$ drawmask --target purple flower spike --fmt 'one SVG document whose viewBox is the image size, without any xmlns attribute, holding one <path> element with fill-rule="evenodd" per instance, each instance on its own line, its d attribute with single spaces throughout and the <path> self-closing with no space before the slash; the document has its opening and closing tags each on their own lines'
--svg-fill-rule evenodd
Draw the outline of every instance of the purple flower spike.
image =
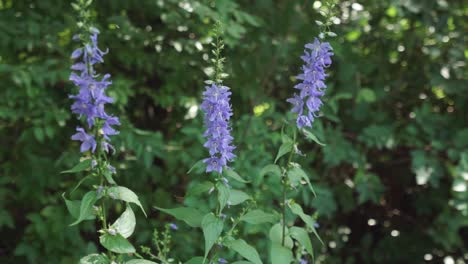
<svg viewBox="0 0 468 264">
<path fill-rule="evenodd" d="M 231 161 L 236 157 L 232 152 L 235 148 L 232 144 L 233 138 L 230 134 L 229 120 L 232 115 L 232 111 L 230 103 L 230 97 L 231 93 L 228 87 L 215 84 L 210 85 L 212 86 L 206 86 L 206 90 L 203 94 L 203 102 L 200 106 L 205 113 L 204 122 L 206 129 L 205 133 L 203 135 L 208 139 L 204 145 L 209 150 L 210 156 L 202 161 L 207 165 L 206 172 L 216 171 L 217 172 L 222 173 L 223 168 L 227 166 L 227 163 Z"/>
<path fill-rule="evenodd" d="M 299 95 L 295 93 L 292 98 L 286 100 L 293 105 L 292 112 L 298 115 L 296 124 L 299 128 L 306 127 L 311 127 L 314 120 L 322 104 L 321 98 L 324 94 L 324 90 L 326 87 L 324 81 L 327 76 L 324 69 L 331 65 L 332 48 L 328 42 L 321 42 L 316 38 L 313 43 L 306 44 L 304 54 L 301 58 L 306 64 L 301 68 L 303 72 L 296 77 L 297 79 L 303 81 L 294 87 L 299 90 Z M 304 114 L 304 104 L 307 109 L 307 114 Z"/>
<path fill-rule="evenodd" d="M 107 96 L 105 92 L 108 86 L 112 83 L 109 79 L 111 75 L 105 74 L 99 81 L 97 78 L 98 74 L 94 71 L 93 65 L 104 62 L 103 57 L 108 51 L 104 52 L 98 48 L 98 36 L 99 32 L 96 28 L 91 30 L 90 42 L 83 47 L 79 48 L 72 52 L 71 58 L 76 60 L 81 59 L 70 68 L 74 71 L 69 78 L 79 89 L 78 93 L 69 97 L 75 101 L 71 107 L 72 112 L 76 114 L 80 117 L 84 117 L 87 122 L 89 129 L 93 128 L 98 120 L 102 124 L 99 128 L 100 133 L 104 139 L 101 143 L 100 147 L 107 152 L 114 147 L 107 141 L 110 141 L 109 136 L 118 134 L 118 131 L 113 128 L 113 126 L 120 125 L 119 118 L 109 115 L 105 111 L 105 105 L 113 102 L 113 98 Z M 79 128 L 78 133 L 71 138 L 74 140 L 78 140 L 82 141 L 81 150 L 83 152 L 89 150 L 93 152 L 96 150 L 96 139 L 92 136 L 88 135 L 83 128 Z"/>
</svg>

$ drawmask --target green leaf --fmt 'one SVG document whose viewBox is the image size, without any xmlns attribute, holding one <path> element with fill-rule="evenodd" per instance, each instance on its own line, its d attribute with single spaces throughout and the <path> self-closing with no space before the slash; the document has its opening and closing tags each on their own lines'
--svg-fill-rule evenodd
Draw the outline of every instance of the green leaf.
<svg viewBox="0 0 468 264">
<path fill-rule="evenodd" d="M 310 131 L 309 131 L 305 129 L 302 130 L 306 138 L 306 139 L 311 140 L 316 143 L 322 146 L 326 146 L 326 144 L 322 143 L 317 137 L 317 136 Z"/>
<path fill-rule="evenodd" d="M 232 205 L 237 205 L 242 203 L 247 200 L 251 199 L 251 197 L 246 193 L 242 191 L 233 189 L 229 191 L 231 192 L 230 193 L 228 202 Z"/>
<path fill-rule="evenodd" d="M 112 235 L 107 233 L 102 235 L 101 235 L 99 239 L 102 246 L 107 249 L 113 252 L 121 254 L 131 253 L 135 253 L 136 251 L 132 244 L 121 235 L 120 234 Z"/>
<path fill-rule="evenodd" d="M 241 217 L 240 220 L 252 224 L 272 223 L 276 222 L 277 221 L 277 217 L 273 214 L 266 213 L 263 211 L 259 209 L 255 209 L 255 210 L 250 211 Z"/>
<path fill-rule="evenodd" d="M 291 227 L 289 230 L 289 235 L 294 239 L 298 241 L 306 250 L 312 257 L 313 255 L 313 251 L 312 244 L 310 239 L 309 234 L 304 228 L 296 227 Z"/>
<path fill-rule="evenodd" d="M 193 170 L 197 168 L 202 168 L 200 167 L 204 166 L 204 164 L 203 160 L 200 160 L 198 161 L 191 167 L 187 173 L 188 174 L 190 174 Z"/>
<path fill-rule="evenodd" d="M 100 200 L 97 196 L 97 192 L 95 191 L 89 191 L 91 192 L 86 193 L 81 201 L 78 219 L 69 226 L 73 226 L 83 221 L 84 220 L 90 219 L 90 217 L 94 215 L 94 211 L 93 207 L 97 200 Z"/>
<path fill-rule="evenodd" d="M 166 209 L 157 207 L 155 207 L 156 209 L 171 215 L 179 220 L 181 220 L 188 224 L 189 226 L 194 227 L 201 227 L 203 217 L 204 217 L 202 213 L 195 209 L 190 207 L 182 207 L 170 209 Z"/>
<path fill-rule="evenodd" d="M 265 175 L 270 174 L 271 174 L 275 176 L 279 179 L 282 175 L 281 170 L 279 166 L 275 164 L 268 164 L 270 165 L 266 165 L 260 172 L 260 174 L 259 176 L 261 181 L 263 179 Z"/>
<path fill-rule="evenodd" d="M 244 180 L 238 173 L 231 169 L 227 169 L 225 172 L 226 177 L 228 177 L 242 183 L 248 183 L 249 181 Z"/>
<path fill-rule="evenodd" d="M 238 261 L 231 263 L 232 264 L 252 264 L 252 262 L 248 261 Z"/>
<path fill-rule="evenodd" d="M 273 244 L 282 244 L 283 225 L 281 223 L 277 223 L 270 229 L 269 236 L 270 239 Z M 286 226 L 285 231 L 285 246 L 292 249 L 294 245 L 293 241 L 289 235 L 288 234 L 289 230 Z"/>
<path fill-rule="evenodd" d="M 78 219 L 79 217 L 80 212 L 81 202 L 80 200 L 69 200 L 65 198 L 65 193 L 63 193 L 62 196 L 66 204 L 66 206 L 69 212 L 72 216 L 73 218 Z M 84 219 L 85 220 L 91 220 L 95 219 L 95 215 L 93 214 Z"/>
<path fill-rule="evenodd" d="M 143 259 L 133 259 L 131 260 L 130 260 L 124 263 L 127 264 L 158 264 L 155 262 Z"/>
<path fill-rule="evenodd" d="M 115 222 L 112 226 L 115 230 L 125 238 L 126 238 L 130 237 L 133 233 L 135 229 L 136 223 L 135 215 L 130 205 L 128 203 L 126 209 L 122 214 Z"/>
<path fill-rule="evenodd" d="M 292 262 L 293 260 L 293 255 L 291 250 L 285 247 L 281 246 L 281 244 L 273 243 L 270 250 L 270 255 L 271 263 L 274 264 L 288 264 Z"/>
<path fill-rule="evenodd" d="M 291 209 L 292 212 L 300 217 L 312 231 L 322 244 L 324 244 L 320 237 L 316 231 L 315 226 L 314 228 L 315 221 L 311 216 L 307 215 L 304 213 L 302 208 L 299 204 L 292 202 L 288 203 L 288 204 Z"/>
<path fill-rule="evenodd" d="M 376 96 L 374 91 L 368 88 L 363 88 L 359 90 L 356 100 L 359 103 L 363 102 L 366 103 L 372 103 L 376 101 Z"/>
<path fill-rule="evenodd" d="M 85 159 L 71 169 L 69 170 L 62 171 L 61 173 L 75 173 L 83 171 L 87 169 L 91 168 L 92 159 Z"/>
<path fill-rule="evenodd" d="M 202 226 L 205 242 L 205 253 L 204 257 L 206 258 L 209 252 L 221 234 L 223 229 L 224 224 L 222 220 L 216 217 L 213 213 L 206 214 L 202 221 Z"/>
<path fill-rule="evenodd" d="M 235 251 L 243 257 L 252 262 L 255 264 L 262 264 L 262 262 L 258 253 L 256 249 L 251 246 L 243 240 L 241 239 L 237 239 L 239 240 L 229 241 L 224 244 L 229 248 Z"/>
<path fill-rule="evenodd" d="M 371 173 L 367 173 L 360 170 L 356 173 L 354 180 L 356 186 L 356 190 L 357 190 L 359 194 L 358 201 L 361 204 L 365 202 L 370 200 L 376 204 L 378 203 L 385 190 L 385 188 L 380 179 L 377 175 Z"/>
<path fill-rule="evenodd" d="M 81 257 L 79 264 L 109 264 L 110 262 L 110 261 L 107 256 L 100 254 L 91 254 L 82 258 Z"/>
<path fill-rule="evenodd" d="M 103 173 L 103 174 L 105 178 L 108 182 L 108 183 L 112 185 L 116 185 L 116 183 L 113 178 L 112 175 L 111 171 L 108 170 Z"/>
<path fill-rule="evenodd" d="M 204 262 L 204 257 L 193 257 L 193 258 L 186 262 L 184 263 L 187 264 L 203 264 Z"/>
<path fill-rule="evenodd" d="M 72 193 L 79 188 L 80 185 L 86 180 L 92 178 L 92 175 L 88 175 L 84 177 L 83 177 L 72 190 L 70 193 Z"/>
<path fill-rule="evenodd" d="M 142 205 L 139 200 L 137 195 L 132 191 L 129 189 L 125 187 L 119 186 L 114 186 L 116 187 L 111 187 L 107 190 L 107 194 L 113 199 L 116 199 L 131 203 L 134 203 L 140 207 L 146 217 L 147 216 L 145 211 L 144 210 Z"/>
<path fill-rule="evenodd" d="M 218 194 L 218 199 L 220 207 L 220 211 L 222 211 L 226 205 L 229 199 L 230 193 L 230 189 L 222 183 L 220 182 L 219 181 L 216 185 L 216 187 Z"/>
<path fill-rule="evenodd" d="M 275 163 L 277 162 L 279 158 L 280 158 L 286 154 L 292 151 L 293 149 L 293 142 L 291 141 L 286 141 L 281 145 L 274 162 Z"/>
<path fill-rule="evenodd" d="M 288 172 L 288 177 L 292 183 L 297 184 L 297 179 L 302 179 L 308 183 L 309 188 L 316 197 L 316 194 L 313 188 L 309 178 L 305 172 L 299 167 L 297 166 L 293 166 Z"/>
<path fill-rule="evenodd" d="M 206 181 L 205 182 L 199 183 L 197 183 L 190 188 L 186 196 L 195 196 L 199 195 L 203 193 L 209 192 L 213 187 L 214 189 L 214 184 L 212 182 Z"/>
</svg>

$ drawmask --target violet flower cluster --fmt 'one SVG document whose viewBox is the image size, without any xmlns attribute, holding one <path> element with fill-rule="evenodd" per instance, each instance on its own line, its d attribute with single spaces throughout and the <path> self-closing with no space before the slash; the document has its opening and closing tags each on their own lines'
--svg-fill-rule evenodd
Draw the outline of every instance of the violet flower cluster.
<svg viewBox="0 0 468 264">
<path fill-rule="evenodd" d="M 299 90 L 299 96 L 297 93 L 286 101 L 293 104 L 292 112 L 298 114 L 296 123 L 299 128 L 306 127 L 311 127 L 315 117 L 316 117 L 322 103 L 321 98 L 324 94 L 324 90 L 326 87 L 324 81 L 327 76 L 324 69 L 331 65 L 332 47 L 328 42 L 321 42 L 316 38 L 313 43 L 306 44 L 305 47 L 304 54 L 301 58 L 305 63 L 302 68 L 303 72 L 296 77 L 298 79 L 303 81 L 294 87 Z M 306 107 L 307 113 L 304 111 Z"/>
<path fill-rule="evenodd" d="M 113 102 L 113 98 L 107 96 L 105 92 L 108 86 L 112 83 L 109 79 L 110 75 L 106 74 L 100 78 L 93 68 L 95 64 L 104 63 L 103 56 L 107 53 L 98 48 L 98 38 L 99 30 L 92 28 L 89 42 L 82 47 L 77 49 L 72 53 L 71 58 L 78 61 L 70 68 L 75 71 L 71 74 L 69 79 L 79 88 L 78 94 L 69 96 L 75 101 L 71 107 L 72 112 L 86 119 L 89 131 L 93 129 L 98 132 L 91 134 L 87 133 L 85 129 L 81 127 L 76 128 L 77 133 L 72 136 L 72 140 L 82 141 L 80 151 L 83 152 L 90 150 L 94 153 L 99 142 L 100 142 L 101 148 L 108 153 L 109 149 L 113 149 L 109 142 L 110 140 L 109 136 L 117 134 L 119 132 L 112 127 L 116 125 L 120 125 L 119 119 L 106 113 L 105 110 L 105 105 Z M 96 136 L 102 136 L 102 141 L 96 139 Z"/>
<path fill-rule="evenodd" d="M 207 165 L 206 172 L 216 171 L 217 172 L 222 173 L 223 167 L 227 166 L 227 163 L 231 161 L 235 158 L 233 151 L 235 148 L 232 144 L 233 138 L 230 134 L 229 120 L 232 115 L 232 111 L 230 103 L 230 97 L 231 93 L 228 87 L 213 83 L 211 86 L 206 86 L 206 90 L 203 94 L 203 102 L 200 106 L 205 113 L 204 122 L 206 129 L 205 133 L 203 135 L 208 139 L 204 145 L 209 151 L 210 157 L 203 160 L 203 162 Z"/>
</svg>

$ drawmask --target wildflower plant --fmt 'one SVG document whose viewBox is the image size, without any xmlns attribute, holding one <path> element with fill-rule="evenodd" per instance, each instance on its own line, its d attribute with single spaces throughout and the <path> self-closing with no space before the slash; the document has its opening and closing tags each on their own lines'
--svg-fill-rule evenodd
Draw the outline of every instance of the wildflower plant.
<svg viewBox="0 0 468 264">
<path fill-rule="evenodd" d="M 193 258 L 186 263 L 198 264 L 207 263 L 231 263 L 227 258 L 229 252 L 235 252 L 250 263 L 259 264 L 263 263 L 256 249 L 239 236 L 238 228 L 241 223 L 262 224 L 275 221 L 276 216 L 256 208 L 255 203 L 250 195 L 231 186 L 231 181 L 243 184 L 248 184 L 245 180 L 229 166 L 229 162 L 233 162 L 235 158 L 233 140 L 231 133 L 230 119 L 233 114 L 230 103 L 231 90 L 223 84 L 223 79 L 227 76 L 223 69 L 225 59 L 221 55 L 224 45 L 222 38 L 222 26 L 218 23 L 213 31 L 213 56 L 212 60 L 214 72 L 211 80 L 207 80 L 201 108 L 204 112 L 205 134 L 206 141 L 205 145 L 209 156 L 198 162 L 193 166 L 205 165 L 205 173 L 210 173 L 208 180 L 191 188 L 186 196 L 197 195 L 204 193 L 208 194 L 208 199 L 216 199 L 216 208 L 211 212 L 207 212 L 198 207 L 182 207 L 167 209 L 155 207 L 159 210 L 183 221 L 191 227 L 201 228 L 204 238 L 204 255 Z M 234 210 L 236 206 L 243 206 L 239 209 Z"/>
<path fill-rule="evenodd" d="M 315 191 L 306 173 L 295 160 L 296 156 L 303 155 L 299 149 L 299 134 L 322 145 L 309 129 L 318 116 L 325 90 L 326 68 L 331 65 L 332 48 L 329 43 L 323 41 L 324 36 L 332 36 L 329 32 L 323 32 L 311 43 L 305 45 L 302 71 L 297 77 L 299 83 L 294 87 L 299 91 L 286 101 L 293 104 L 292 112 L 298 115 L 295 122 L 287 122 L 282 131 L 282 143 L 273 162 L 262 169 L 261 176 L 270 175 L 281 181 L 282 194 L 278 202 L 280 209 L 277 213 L 266 212 L 258 208 L 255 200 L 247 193 L 232 186 L 244 186 L 250 183 L 230 167 L 236 157 L 231 122 L 233 112 L 230 101 L 231 89 L 223 83 L 227 75 L 224 71 L 225 58 L 221 55 L 224 47 L 222 25 L 217 23 L 212 34 L 212 60 L 213 74 L 206 84 L 200 107 L 204 114 L 206 157 L 193 166 L 204 166 L 207 180 L 190 188 L 185 198 L 206 194 L 207 205 L 199 206 L 188 203 L 183 206 L 170 209 L 155 207 L 159 211 L 170 215 L 194 228 L 200 228 L 204 238 L 204 255 L 191 258 L 186 264 L 229 263 L 235 254 L 246 260 L 237 263 L 263 264 L 262 259 L 256 249 L 240 236 L 240 226 L 244 223 L 255 225 L 269 225 L 270 250 L 269 257 L 272 264 L 297 263 L 308 263 L 308 254 L 313 259 L 313 249 L 310 234 L 314 234 L 321 243 L 315 218 L 304 212 L 300 204 L 293 199 L 290 192 L 306 185 L 315 196 Z M 170 257 L 172 232 L 179 232 L 179 223 L 167 223 L 163 232 L 155 230 L 153 234 L 153 243 L 156 253 L 149 247 L 141 246 L 141 252 L 152 260 L 145 260 L 127 239 L 133 234 L 136 224 L 135 216 L 131 204 L 139 206 L 146 215 L 137 195 L 129 189 L 118 185 L 112 176 L 117 172 L 107 158 L 115 151 L 111 143 L 111 136 L 118 134 L 116 126 L 120 125 L 119 119 L 105 111 L 105 106 L 114 102 L 106 93 L 106 89 L 112 84 L 109 73 L 101 77 L 95 70 L 95 65 L 103 62 L 108 51 L 101 50 L 98 45 L 99 31 L 91 25 L 89 11 L 91 0 L 79 0 L 72 5 L 79 13 L 81 21 L 77 24 L 81 31 L 74 39 L 83 45 L 71 53 L 71 57 L 75 62 L 69 79 L 80 89 L 69 97 L 74 101 L 70 109 L 85 125 L 77 127 L 72 139 L 80 142 L 80 151 L 83 155 L 82 162 L 64 173 L 84 172 L 88 175 L 80 181 L 71 193 L 78 189 L 84 180 L 91 178 L 94 182 L 93 189 L 89 191 L 79 200 L 69 200 L 64 197 L 67 207 L 76 220 L 72 225 L 88 220 L 98 219 L 101 224 L 99 242 L 108 252 L 91 254 L 81 259 L 81 263 L 116 263 L 135 264 L 162 263 L 167 264 L 177 261 Z M 110 225 L 108 209 L 116 203 L 125 203 L 125 211 Z M 295 225 L 295 221 L 288 221 L 289 211 L 304 223 Z"/>
<path fill-rule="evenodd" d="M 70 213 L 75 219 L 71 227 L 85 221 L 98 219 L 101 226 L 98 232 L 100 245 L 107 250 L 107 252 L 91 254 L 82 258 L 79 263 L 142 263 L 140 259 L 131 259 L 129 254 L 137 254 L 135 249 L 128 239 L 133 234 L 136 224 L 135 216 L 131 204 L 138 206 L 146 214 L 136 194 L 128 188 L 118 185 L 113 176 L 117 171 L 110 163 L 108 157 L 115 151 L 111 143 L 111 136 L 118 134 L 115 126 L 120 125 L 118 118 L 106 112 L 105 106 L 114 100 L 106 94 L 106 89 L 112 84 L 109 74 L 100 75 L 95 69 L 96 65 L 104 62 L 104 56 L 109 51 L 102 51 L 98 46 L 98 40 L 99 30 L 91 25 L 89 8 L 92 2 L 91 0 L 79 0 L 71 5 L 79 14 L 80 20 L 77 24 L 80 32 L 72 38 L 82 45 L 71 53 L 71 59 L 75 61 L 71 67 L 72 71 L 70 79 L 78 89 L 77 93 L 70 95 L 73 102 L 71 110 L 85 125 L 76 128 L 76 133 L 70 138 L 80 142 L 80 151 L 83 156 L 80 163 L 63 173 L 83 173 L 87 175 L 80 180 L 70 194 L 75 192 L 85 180 L 93 181 L 93 188 L 84 194 L 80 200 L 69 200 L 63 195 L 67 207 Z M 115 221 L 109 220 L 109 213 L 115 204 L 122 204 L 125 209 Z"/>
</svg>

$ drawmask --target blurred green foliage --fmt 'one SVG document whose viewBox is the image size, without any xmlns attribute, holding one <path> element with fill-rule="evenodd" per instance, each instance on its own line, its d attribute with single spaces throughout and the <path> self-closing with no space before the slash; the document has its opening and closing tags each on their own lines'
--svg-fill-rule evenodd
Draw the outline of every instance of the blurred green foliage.
<svg viewBox="0 0 468 264">
<path fill-rule="evenodd" d="M 465 1 L 429 0 L 381 0 L 341 1 L 332 29 L 339 36 L 331 40 L 335 53 L 322 117 L 314 125 L 314 132 L 328 145 L 322 148 L 311 142 L 300 150 L 307 155 L 299 161 L 311 176 L 318 198 L 305 191 L 296 194 L 308 214 L 317 213 L 320 226 L 318 230 L 326 246 L 314 243 L 317 263 L 439 263 L 443 258 L 465 259 L 468 242 L 468 116 L 467 48 L 466 41 L 468 7 Z M 112 73 L 114 83 L 108 92 L 117 100 L 111 111 L 122 118 L 121 134 L 113 140 L 118 150 L 113 162 L 118 165 L 118 181 L 138 193 L 146 208 L 155 205 L 168 208 L 181 201 L 190 186 L 206 176 L 185 173 L 195 162 L 204 157 L 201 117 L 197 107 L 209 67 L 209 32 L 214 20 L 220 20 L 225 26 L 227 69 L 230 75 L 224 82 L 233 89 L 234 129 L 238 158 L 234 165 L 237 171 L 253 183 L 241 186 L 248 191 L 265 211 L 280 207 L 276 202 L 281 186 L 274 178 L 259 179 L 260 168 L 272 161 L 279 145 L 282 120 L 289 107 L 285 100 L 293 91 L 294 77 L 299 71 L 302 46 L 318 35 L 319 1 L 142 0 L 138 1 L 95 1 L 93 15 L 101 32 L 101 46 L 111 49 L 101 70 Z M 80 176 L 58 173 L 75 164 L 79 157 L 78 144 L 69 140 L 78 122 L 69 112 L 70 101 L 67 96 L 75 89 L 69 80 L 70 53 L 76 46 L 70 39 L 76 29 L 74 13 L 68 1 L 0 0 L 0 233 L 0 263 L 75 263 L 78 257 L 94 251 L 98 245 L 93 224 L 89 222 L 77 227 L 68 227 L 71 221 L 60 194 L 71 189 Z M 181 230 L 174 234 L 173 256 L 186 260 L 202 251 L 200 234 L 181 224 Z M 140 214 L 134 240 L 135 244 L 149 244 L 153 228 L 173 220 L 153 210 L 145 220 Z M 266 260 L 268 230 L 248 225 L 243 232 Z M 186 199 L 185 203 L 197 203 L 197 199 Z"/>
</svg>

